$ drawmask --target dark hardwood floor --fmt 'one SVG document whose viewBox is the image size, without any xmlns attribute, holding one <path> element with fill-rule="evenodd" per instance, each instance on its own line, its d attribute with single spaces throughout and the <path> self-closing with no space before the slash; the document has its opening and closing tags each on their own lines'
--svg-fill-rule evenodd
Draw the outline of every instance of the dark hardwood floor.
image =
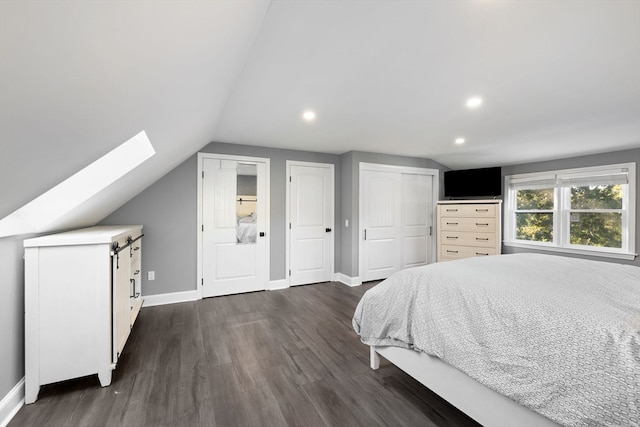
<svg viewBox="0 0 640 427">
<path fill-rule="evenodd" d="M 378 372 L 369 368 L 369 348 L 360 342 L 351 325 L 352 315 L 361 295 L 374 284 L 351 288 L 339 283 L 324 283 L 287 289 L 205 299 L 197 302 L 143 308 L 114 374 L 111 386 L 102 389 L 94 376 L 43 386 L 36 402 L 21 409 L 8 426 L 379 426 L 478 426 L 473 421 L 384 359 Z"/>
</svg>

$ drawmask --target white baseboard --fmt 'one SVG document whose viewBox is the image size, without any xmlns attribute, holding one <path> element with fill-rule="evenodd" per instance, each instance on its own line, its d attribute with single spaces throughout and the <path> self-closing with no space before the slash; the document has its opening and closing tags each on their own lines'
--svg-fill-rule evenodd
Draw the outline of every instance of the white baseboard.
<svg viewBox="0 0 640 427">
<path fill-rule="evenodd" d="M 340 282 L 346 285 L 351 287 L 358 286 L 362 284 L 362 282 L 359 277 L 351 277 L 341 273 L 335 273 L 334 276 L 334 281 Z"/>
<path fill-rule="evenodd" d="M 268 290 L 278 290 L 285 289 L 289 288 L 289 283 L 287 279 L 282 279 L 278 280 L 273 280 L 269 282 L 269 285 Z"/>
<path fill-rule="evenodd" d="M 16 414 L 22 407 L 25 401 L 25 379 L 23 377 L 6 396 L 4 396 L 0 402 L 0 427 L 6 427 Z"/>
<path fill-rule="evenodd" d="M 164 305 L 178 303 L 195 301 L 201 299 L 196 289 L 191 291 L 187 291 L 171 293 L 151 295 L 143 295 L 144 304 L 142 305 L 145 307 Z"/>
</svg>

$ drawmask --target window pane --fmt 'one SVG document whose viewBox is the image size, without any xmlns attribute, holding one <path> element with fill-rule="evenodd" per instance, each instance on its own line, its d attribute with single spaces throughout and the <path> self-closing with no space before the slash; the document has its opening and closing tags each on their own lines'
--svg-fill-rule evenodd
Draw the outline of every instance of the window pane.
<svg viewBox="0 0 640 427">
<path fill-rule="evenodd" d="M 516 213 L 516 239 L 521 240 L 527 240 L 541 242 L 553 242 L 553 213 Z"/>
<path fill-rule="evenodd" d="M 537 189 L 517 190 L 517 210 L 527 210 L 531 209 L 538 210 L 548 210 L 554 208 L 554 188 L 546 188 L 542 189 Z"/>
<path fill-rule="evenodd" d="M 571 209 L 622 209 L 622 185 L 617 185 L 582 186 L 575 186 L 571 188 Z"/>
<path fill-rule="evenodd" d="M 601 247 L 622 248 L 622 217 L 621 213 L 596 213 L 572 212 L 570 215 L 570 244 L 583 245 Z"/>
</svg>

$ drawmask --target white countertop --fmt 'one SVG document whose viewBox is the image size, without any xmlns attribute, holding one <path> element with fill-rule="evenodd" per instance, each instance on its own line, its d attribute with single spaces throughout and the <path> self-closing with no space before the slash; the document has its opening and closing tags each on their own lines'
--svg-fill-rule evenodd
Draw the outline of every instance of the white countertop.
<svg viewBox="0 0 640 427">
<path fill-rule="evenodd" d="M 98 226 L 86 228 L 60 233 L 42 236 L 24 240 L 24 247 L 60 246 L 67 245 L 109 244 L 129 235 L 134 239 L 141 234 L 143 225 L 118 225 L 116 226 Z"/>
</svg>

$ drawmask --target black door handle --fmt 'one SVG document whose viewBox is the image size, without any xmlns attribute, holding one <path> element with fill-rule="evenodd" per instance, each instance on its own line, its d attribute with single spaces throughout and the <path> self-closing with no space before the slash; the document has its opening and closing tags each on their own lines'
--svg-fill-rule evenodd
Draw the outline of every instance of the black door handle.
<svg viewBox="0 0 640 427">
<path fill-rule="evenodd" d="M 333 230 L 330 228 L 326 228 L 325 230 L 326 232 L 330 232 Z"/>
<path fill-rule="evenodd" d="M 259 232 L 259 236 L 262 237 L 266 236 L 265 235 L 265 232 Z"/>
</svg>

